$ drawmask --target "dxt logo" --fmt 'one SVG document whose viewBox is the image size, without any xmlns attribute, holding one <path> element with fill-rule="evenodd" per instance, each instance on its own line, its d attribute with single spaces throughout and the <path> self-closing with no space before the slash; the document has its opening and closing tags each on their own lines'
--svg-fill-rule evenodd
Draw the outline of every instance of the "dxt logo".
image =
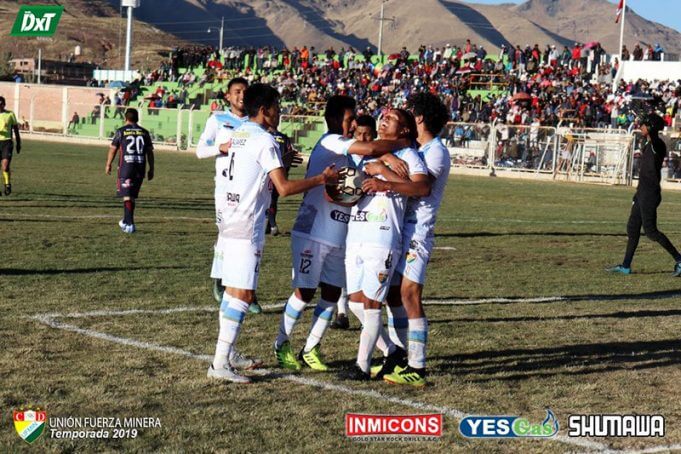
<svg viewBox="0 0 681 454">
<path fill-rule="evenodd" d="M 23 5 L 20 9 L 11 32 L 11 36 L 36 37 L 51 36 L 55 33 L 63 11 L 63 6 L 49 6 L 41 5 L 37 6 Z"/>
</svg>

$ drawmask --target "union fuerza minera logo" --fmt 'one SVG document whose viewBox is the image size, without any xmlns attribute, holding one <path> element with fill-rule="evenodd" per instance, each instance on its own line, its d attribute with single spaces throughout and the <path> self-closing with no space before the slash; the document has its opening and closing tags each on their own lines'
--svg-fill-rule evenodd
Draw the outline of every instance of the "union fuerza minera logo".
<svg viewBox="0 0 681 454">
<path fill-rule="evenodd" d="M 32 443 L 41 436 L 44 430 L 47 419 L 46 411 L 39 408 L 34 409 L 30 408 L 26 409 L 22 408 L 22 409 L 13 411 L 13 419 L 15 430 L 22 439 L 28 443 Z"/>
</svg>

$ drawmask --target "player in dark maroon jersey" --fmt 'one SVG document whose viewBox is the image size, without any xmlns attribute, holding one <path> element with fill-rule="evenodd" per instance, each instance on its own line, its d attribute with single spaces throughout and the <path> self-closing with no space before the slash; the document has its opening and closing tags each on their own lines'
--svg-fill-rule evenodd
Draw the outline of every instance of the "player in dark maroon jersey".
<svg viewBox="0 0 681 454">
<path fill-rule="evenodd" d="M 134 233 L 136 229 L 134 221 L 135 200 L 138 196 L 146 172 L 149 182 L 154 178 L 154 162 L 153 145 L 149 132 L 137 124 L 139 117 L 136 109 L 127 109 L 125 114 L 126 124 L 116 131 L 110 147 L 105 168 L 106 175 L 110 175 L 113 160 L 120 150 L 117 180 L 117 195 L 124 199 L 124 217 L 119 222 L 119 226 L 124 233 Z"/>
</svg>

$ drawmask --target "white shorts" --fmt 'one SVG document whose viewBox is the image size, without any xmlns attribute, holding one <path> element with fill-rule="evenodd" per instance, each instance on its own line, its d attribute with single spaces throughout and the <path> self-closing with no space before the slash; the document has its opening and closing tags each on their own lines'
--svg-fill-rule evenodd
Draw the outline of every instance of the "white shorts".
<svg viewBox="0 0 681 454">
<path fill-rule="evenodd" d="M 223 286 L 247 290 L 256 290 L 258 282 L 260 263 L 263 249 L 262 245 L 256 245 L 246 241 L 237 241 L 226 239 L 219 237 L 215 247 L 215 251 L 211 276 L 212 278 L 221 279 Z"/>
<path fill-rule="evenodd" d="M 391 285 L 395 285 L 400 281 L 400 276 L 404 276 L 411 281 L 423 285 L 425 282 L 426 270 L 431 254 L 433 246 L 433 241 L 428 239 L 424 240 L 419 240 L 405 239 L 403 246 L 403 251 L 397 264 L 395 276 Z"/>
<path fill-rule="evenodd" d="M 347 247 L 346 254 L 347 293 L 350 294 L 362 291 L 365 296 L 372 300 L 381 302 L 385 301 L 395 267 L 399 252 L 392 249 L 358 244 L 354 244 Z"/>
<path fill-rule="evenodd" d="M 292 260 L 292 287 L 303 289 L 316 289 L 320 283 L 324 283 L 341 288 L 345 287 L 345 249 L 331 246 L 318 242 L 312 239 L 300 237 L 293 235 L 291 240 Z"/>
</svg>

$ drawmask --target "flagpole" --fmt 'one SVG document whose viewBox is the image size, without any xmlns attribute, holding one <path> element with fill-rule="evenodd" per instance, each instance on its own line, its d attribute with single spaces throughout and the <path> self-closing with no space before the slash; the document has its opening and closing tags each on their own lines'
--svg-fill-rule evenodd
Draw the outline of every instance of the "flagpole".
<svg viewBox="0 0 681 454">
<path fill-rule="evenodd" d="M 626 0 L 623 0 L 623 5 L 621 15 L 620 39 L 619 50 L 619 56 L 620 66 L 622 63 L 622 51 L 624 43 L 624 26 L 625 22 L 626 6 Z"/>
</svg>

